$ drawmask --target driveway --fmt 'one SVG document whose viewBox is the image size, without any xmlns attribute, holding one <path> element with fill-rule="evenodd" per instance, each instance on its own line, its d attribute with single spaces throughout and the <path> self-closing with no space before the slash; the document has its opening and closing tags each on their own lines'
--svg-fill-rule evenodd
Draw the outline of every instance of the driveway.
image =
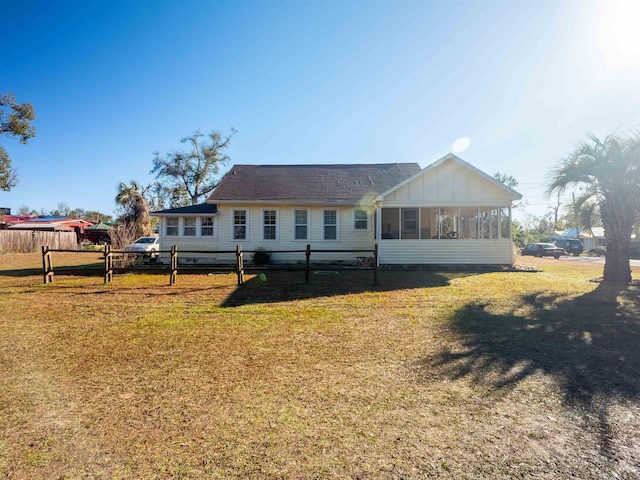
<svg viewBox="0 0 640 480">
<path fill-rule="evenodd" d="M 559 260 L 568 261 L 574 261 L 579 262 L 586 263 L 605 264 L 605 257 L 572 256 L 561 256 Z M 640 260 L 630 259 L 630 266 L 635 267 L 640 266 Z"/>
</svg>

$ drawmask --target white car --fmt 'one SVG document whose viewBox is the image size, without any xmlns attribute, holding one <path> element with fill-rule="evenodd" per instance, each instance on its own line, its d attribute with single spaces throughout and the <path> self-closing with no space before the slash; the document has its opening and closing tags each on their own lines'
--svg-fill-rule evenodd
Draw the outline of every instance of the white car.
<svg viewBox="0 0 640 480">
<path fill-rule="evenodd" d="M 151 258 L 156 258 L 158 254 L 155 252 L 159 251 L 159 237 L 149 236 L 147 237 L 141 237 L 137 239 L 131 244 L 126 245 L 124 248 L 125 251 L 133 252 L 148 253 Z"/>
</svg>

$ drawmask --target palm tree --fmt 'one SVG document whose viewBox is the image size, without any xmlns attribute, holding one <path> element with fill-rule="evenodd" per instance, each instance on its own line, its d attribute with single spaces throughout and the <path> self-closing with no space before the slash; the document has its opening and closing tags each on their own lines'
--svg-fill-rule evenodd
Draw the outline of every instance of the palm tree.
<svg viewBox="0 0 640 480">
<path fill-rule="evenodd" d="M 136 182 L 132 180 L 129 185 L 121 182 L 118 187 L 118 193 L 115 199 L 116 203 L 122 207 L 124 211 L 123 219 L 125 223 L 134 225 L 135 236 L 138 237 L 151 235 L 151 220 L 149 214 L 149 206 L 144 196 L 144 189 Z"/>
<path fill-rule="evenodd" d="M 616 133 L 610 134 L 602 141 L 593 135 L 588 135 L 588 141 L 580 143 L 574 151 L 560 161 L 549 173 L 547 185 L 547 196 L 563 192 L 569 187 L 576 187 L 581 190 L 576 201 L 576 208 L 590 205 L 595 208 L 600 215 L 605 230 L 606 246 L 607 250 L 603 278 L 604 282 L 627 283 L 631 281 L 629 254 L 632 230 L 640 218 L 640 131 L 634 130 L 627 136 L 622 136 Z M 588 207 L 581 210 L 588 211 Z"/>
</svg>

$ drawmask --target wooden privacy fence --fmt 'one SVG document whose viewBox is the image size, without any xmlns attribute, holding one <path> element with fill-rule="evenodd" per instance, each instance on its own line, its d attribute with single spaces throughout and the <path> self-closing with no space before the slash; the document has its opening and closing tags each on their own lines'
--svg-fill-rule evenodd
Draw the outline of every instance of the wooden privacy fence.
<svg viewBox="0 0 640 480">
<path fill-rule="evenodd" d="M 7 253 L 35 253 L 40 251 L 41 247 L 47 245 L 54 249 L 65 249 L 77 251 L 78 247 L 76 234 L 73 232 L 55 232 L 20 230 L 0 230 L 0 252 Z"/>
<path fill-rule="evenodd" d="M 373 264 L 372 268 L 374 285 L 378 284 L 378 247 L 377 243 L 372 250 L 323 249 L 313 249 L 308 244 L 305 250 L 273 250 L 268 253 L 305 253 L 305 283 L 309 283 L 311 268 L 311 257 L 313 253 L 365 253 L 373 255 Z M 237 245 L 234 251 L 190 250 L 184 250 L 180 253 L 191 254 L 235 254 L 235 261 L 234 270 L 237 276 L 237 284 L 242 285 L 244 281 L 244 253 L 255 253 L 255 251 L 249 251 L 243 252 L 241 245 Z M 141 252 L 132 252 L 121 250 L 112 250 L 107 244 L 104 251 L 104 283 L 110 283 L 113 278 L 114 266 L 118 260 L 127 255 L 137 256 L 148 255 Z M 55 249 L 43 246 L 42 250 L 43 262 L 43 276 L 45 284 L 52 282 L 54 275 L 54 269 L 51 256 L 52 252 L 96 253 L 62 249 Z M 157 253 L 170 253 L 170 274 L 169 285 L 175 285 L 179 266 L 178 259 L 178 249 L 174 244 L 169 251 L 161 251 Z"/>
</svg>

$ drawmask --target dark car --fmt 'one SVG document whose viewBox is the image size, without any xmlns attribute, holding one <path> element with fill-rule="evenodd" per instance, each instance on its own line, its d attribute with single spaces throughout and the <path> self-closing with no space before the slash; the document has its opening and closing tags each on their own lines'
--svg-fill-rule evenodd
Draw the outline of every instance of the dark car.
<svg viewBox="0 0 640 480">
<path fill-rule="evenodd" d="M 583 245 L 581 241 L 577 239 L 560 239 L 555 241 L 555 245 L 565 250 L 569 254 L 573 254 L 571 255 L 577 256 L 583 253 L 584 249 Z"/>
<path fill-rule="evenodd" d="M 565 254 L 565 250 L 553 244 L 549 243 L 533 243 L 535 244 L 530 244 L 521 250 L 521 255 L 526 256 L 526 255 L 538 257 L 548 256 L 552 256 L 556 258 L 556 259 Z"/>
</svg>

